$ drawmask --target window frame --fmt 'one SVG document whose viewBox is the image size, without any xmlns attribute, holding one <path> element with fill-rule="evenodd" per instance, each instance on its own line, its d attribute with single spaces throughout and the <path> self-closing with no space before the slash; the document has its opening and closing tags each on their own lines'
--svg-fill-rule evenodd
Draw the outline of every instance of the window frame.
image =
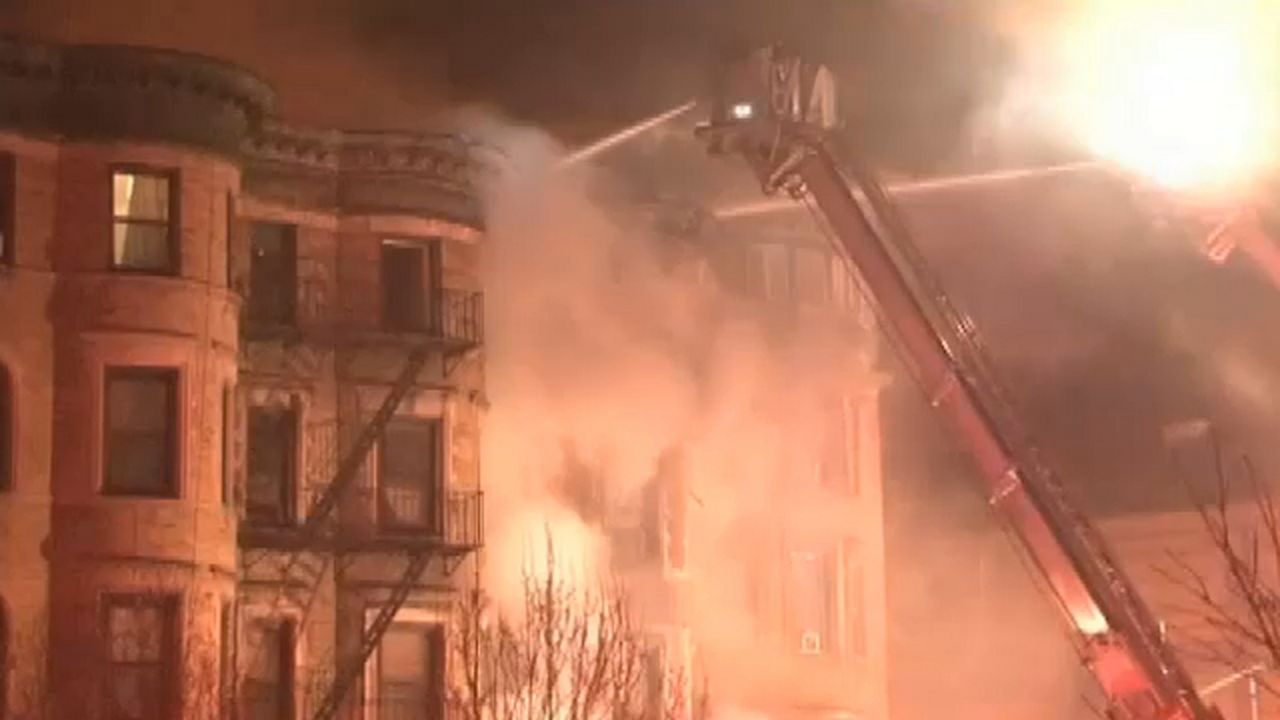
<svg viewBox="0 0 1280 720">
<path fill-rule="evenodd" d="M 257 527 L 288 527 L 298 522 L 298 500 L 300 496 L 301 471 L 299 453 L 303 430 L 301 409 L 295 404 L 284 405 L 276 404 L 250 405 L 246 414 L 245 431 L 246 435 L 244 505 L 244 520 L 249 525 Z M 250 486 L 253 479 L 252 457 L 254 452 L 253 416 L 257 412 L 285 415 L 290 422 L 284 456 L 287 464 L 279 491 L 280 495 L 279 514 L 273 519 L 255 516 L 251 504 Z"/>
<path fill-rule="evenodd" d="M 236 222 L 235 193 L 228 189 L 225 193 L 225 215 L 224 219 L 225 225 L 225 250 L 224 255 L 225 269 L 225 281 L 227 290 L 234 292 L 235 288 L 234 240 L 236 235 L 235 230 Z"/>
<path fill-rule="evenodd" d="M 232 439 L 234 435 L 236 403 L 234 386 L 228 383 L 223 386 L 221 400 L 220 453 L 221 457 L 220 480 L 220 500 L 224 507 L 232 507 L 234 498 L 233 446 Z"/>
<path fill-rule="evenodd" d="M 296 719 L 299 702 L 298 673 L 299 665 L 297 653 L 299 633 L 301 626 L 298 619 L 290 615 L 259 616 L 251 621 L 254 633 L 276 632 L 277 652 L 276 682 L 274 686 L 280 695 L 277 710 L 278 720 L 292 720 Z M 243 677 L 238 699 L 242 702 L 250 702 L 254 699 L 242 684 L 249 683 L 249 687 L 260 679 L 252 675 L 253 670 L 251 666 Z M 260 653 L 266 638 L 256 637 L 255 653 Z M 243 715 L 250 715 L 252 711 L 245 707 Z"/>
<path fill-rule="evenodd" d="M 110 497 L 177 499 L 181 497 L 181 456 L 178 427 L 181 421 L 181 374 L 179 368 L 162 366 L 123 366 L 109 365 L 104 368 L 102 391 L 103 416 L 101 494 Z M 113 489 L 110 482 L 112 447 L 112 423 L 110 403 L 111 382 L 116 379 L 163 379 L 166 385 L 167 419 L 164 437 L 166 476 L 162 487 L 150 492 L 141 492 L 134 490 Z"/>
<path fill-rule="evenodd" d="M 244 312 L 245 323 L 251 331 L 294 330 L 298 328 L 300 323 L 299 280 L 298 266 L 299 252 L 299 225 L 295 223 L 263 219 L 252 219 L 249 226 L 248 241 L 249 263 L 247 288 L 245 293 Z M 256 283 L 256 239 L 257 229 L 262 226 L 270 226 L 284 229 L 290 248 L 288 281 L 291 292 L 278 295 L 288 299 L 287 318 L 265 317 L 261 306 L 263 296 L 255 292 Z M 269 309 L 277 309 L 272 304 Z"/>
<path fill-rule="evenodd" d="M 16 263 L 17 161 L 17 157 L 12 151 L 1 151 L 0 156 L 0 267 L 14 267 Z"/>
<path fill-rule="evenodd" d="M 379 306 L 378 325 L 383 331 L 391 333 L 428 333 L 438 331 L 442 324 L 443 302 L 443 256 L 444 240 L 439 237 L 412 237 L 388 236 L 379 238 L 378 258 L 379 266 Z M 402 326 L 393 321 L 393 316 L 389 309 L 391 294 L 391 286 L 388 280 L 389 268 L 387 261 L 388 252 L 397 249 L 417 252 L 420 256 L 419 288 L 421 296 L 421 316 L 418 324 L 407 323 Z"/>
<path fill-rule="evenodd" d="M 107 185 L 108 212 L 110 219 L 108 230 L 108 267 L 114 272 L 143 275 L 166 276 L 180 276 L 182 270 L 181 251 L 178 228 L 181 224 L 180 208 L 181 178 L 179 170 L 175 168 L 137 163 L 114 163 L 109 166 L 109 181 Z M 142 177 L 163 178 L 168 182 L 168 219 L 164 222 L 115 215 L 114 183 L 117 175 L 133 175 Z M 166 228 L 168 261 L 163 268 L 139 268 L 116 263 L 115 227 L 118 222 L 122 222 Z"/>
<path fill-rule="evenodd" d="M 445 475 L 445 422 L 442 416 L 401 416 L 392 417 L 378 441 L 375 480 L 375 523 L 380 532 L 423 532 L 435 534 L 444 532 L 443 504 L 445 489 L 447 485 Z M 394 512 L 383 511 L 388 504 L 384 499 L 386 470 L 388 466 L 386 459 L 387 451 L 386 440 L 388 432 L 393 425 L 407 425 L 430 428 L 434 431 L 430 460 L 432 468 L 431 487 L 420 488 L 426 496 L 424 500 L 423 516 L 418 523 L 398 521 Z"/>
<path fill-rule="evenodd" d="M 427 708 L 429 717 L 437 716 L 433 710 L 444 714 L 447 704 L 447 669 L 449 650 L 448 632 L 442 623 L 434 621 L 424 622 L 412 620 L 395 621 L 388 627 L 384 637 L 393 632 L 412 632 L 423 645 L 424 659 L 430 665 L 425 669 L 429 674 L 419 679 L 429 694 L 424 701 L 431 706 Z M 379 720 L 392 700 L 384 690 L 388 683 L 383 644 L 380 640 L 374 654 L 376 672 L 371 673 L 373 702 L 369 704 L 371 711 L 364 716 Z"/>
<path fill-rule="evenodd" d="M 5 363 L 0 362 L 0 494 L 13 490 L 16 476 L 16 459 L 18 444 L 16 440 L 16 385 L 13 381 L 12 374 Z"/>
<path fill-rule="evenodd" d="M 9 709 L 8 702 L 9 698 L 8 691 L 10 663 L 9 658 L 11 651 L 11 622 L 9 609 L 5 602 L 3 597 L 0 597 L 0 720 L 7 718 Z"/>
<path fill-rule="evenodd" d="M 102 704 L 108 713 L 114 707 L 112 698 L 113 676 L 116 666 L 125 664 L 112 659 L 111 611 L 117 607 L 159 607 L 161 612 L 162 634 L 159 659 L 145 665 L 158 667 L 162 679 L 163 695 L 159 700 L 160 717 L 171 718 L 178 703 L 178 691 L 181 681 L 181 670 L 176 662 L 180 655 L 181 633 L 180 611 L 181 597 L 175 593 L 135 592 L 107 592 L 100 597 L 100 628 L 101 656 L 105 671 Z M 145 663 L 136 663 L 126 663 L 131 666 Z"/>
</svg>

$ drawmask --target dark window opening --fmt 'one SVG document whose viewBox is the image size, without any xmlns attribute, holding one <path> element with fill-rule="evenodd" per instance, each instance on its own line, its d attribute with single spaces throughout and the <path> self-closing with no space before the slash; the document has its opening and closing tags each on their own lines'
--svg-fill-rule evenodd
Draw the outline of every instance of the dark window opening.
<svg viewBox="0 0 1280 720">
<path fill-rule="evenodd" d="M 234 435 L 234 392 L 232 388 L 228 387 L 223 390 L 221 401 L 220 448 L 221 463 L 220 492 L 221 501 L 224 506 L 228 506 L 232 503 L 233 495 L 233 470 L 232 439 Z"/>
<path fill-rule="evenodd" d="M 174 698 L 175 684 L 177 629 L 177 598 L 172 596 L 110 595 L 105 598 L 104 634 L 107 645 L 105 655 L 108 664 L 106 682 L 107 694 L 106 703 L 110 720 L 152 720 L 168 716 Z"/>
<path fill-rule="evenodd" d="M 218 698 L 221 718 L 233 718 L 233 708 L 235 697 L 236 645 L 235 605 L 229 601 L 223 601 L 220 608 L 219 625 L 219 693 Z"/>
<path fill-rule="evenodd" d="M 178 266 L 177 236 L 174 230 L 177 213 L 177 185 L 174 174 L 161 172 L 127 171 L 122 170 L 113 172 L 112 183 L 113 232 L 112 268 L 160 274 L 176 274 Z"/>
<path fill-rule="evenodd" d="M 248 644 L 253 650 L 248 671 L 243 681 L 243 693 L 245 701 L 245 720 L 295 720 L 295 625 L 290 620 L 280 620 L 273 622 L 256 622 L 253 627 L 255 638 Z"/>
<path fill-rule="evenodd" d="M 444 717 L 445 639 L 443 627 L 397 624 L 389 628 L 382 638 L 379 649 L 378 714 L 379 720 L 439 720 Z"/>
<path fill-rule="evenodd" d="M 235 290 L 235 284 L 235 199 L 233 193 L 229 191 L 225 193 L 225 277 L 226 287 L 230 290 Z"/>
<path fill-rule="evenodd" d="M 425 331 L 438 327 L 439 294 L 439 243 L 383 241 L 381 259 L 383 294 L 383 324 L 386 329 L 394 331 Z"/>
<path fill-rule="evenodd" d="M 438 507 L 441 484 L 441 424 L 437 419 L 394 419 L 386 428 L 380 447 L 378 468 L 379 500 L 379 523 L 385 528 L 394 528 L 439 530 Z"/>
<path fill-rule="evenodd" d="M 296 322 L 297 270 L 296 226 L 278 223 L 255 222 L 252 227 L 251 246 L 250 282 L 248 304 L 248 322 L 259 327 L 293 327 Z"/>
<path fill-rule="evenodd" d="M 4 720 L 8 715 L 8 673 L 10 665 L 9 650 L 9 623 L 5 603 L 0 598 L 0 720 Z"/>
<path fill-rule="evenodd" d="M 8 153 L 0 153 L 0 265 L 12 265 L 16 263 L 16 243 L 15 238 L 16 216 L 16 164 L 14 156 Z"/>
<path fill-rule="evenodd" d="M 4 366 L 0 364 L 0 491 L 5 491 L 11 489 L 15 471 L 14 464 L 13 449 L 16 445 L 13 439 L 14 425 L 13 418 L 15 413 L 13 408 L 15 391 L 8 372 Z"/>
<path fill-rule="evenodd" d="M 246 488 L 246 513 L 248 522 L 265 525 L 278 525 L 290 523 L 294 520 L 293 508 L 296 483 L 296 470 L 297 412 L 293 408 L 279 407 L 254 407 L 249 410 L 248 473 Z"/>
<path fill-rule="evenodd" d="M 177 497 L 177 370 L 161 368 L 110 368 L 106 371 L 105 386 L 106 469 L 103 486 L 104 494 L 170 497 Z"/>
</svg>

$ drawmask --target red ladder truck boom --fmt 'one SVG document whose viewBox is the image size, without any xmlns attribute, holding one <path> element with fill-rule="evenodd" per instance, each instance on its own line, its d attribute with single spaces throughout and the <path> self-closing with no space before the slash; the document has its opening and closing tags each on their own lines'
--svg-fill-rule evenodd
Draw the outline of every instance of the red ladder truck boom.
<svg viewBox="0 0 1280 720">
<path fill-rule="evenodd" d="M 880 323 L 929 400 L 975 461 L 991 504 L 1021 542 L 1067 619 L 1084 660 L 1104 691 L 1113 717 L 1135 720 L 1221 720 L 1217 710 L 1206 705 L 1163 637 L 1160 627 L 1114 559 L 1094 526 L 1070 503 L 1059 479 L 1041 462 L 1001 390 L 971 321 L 952 306 L 913 246 L 889 198 L 872 174 L 855 162 L 837 163 L 827 138 L 836 121 L 834 83 L 826 70 L 768 48 L 731 67 L 720 77 L 710 122 L 698 129 L 713 151 L 743 155 L 762 181 L 766 192 L 784 191 L 815 206 L 878 315 Z"/>
</svg>

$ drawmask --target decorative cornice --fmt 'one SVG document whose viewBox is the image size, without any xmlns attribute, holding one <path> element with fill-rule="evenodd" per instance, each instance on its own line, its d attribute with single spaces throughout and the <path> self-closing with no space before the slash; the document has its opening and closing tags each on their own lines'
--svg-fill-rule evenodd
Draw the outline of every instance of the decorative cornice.
<svg viewBox="0 0 1280 720">
<path fill-rule="evenodd" d="M 241 68 L 207 57 L 173 51 L 126 46 L 86 45 L 57 46 L 10 38 L 0 39 L 0 125 L 26 131 L 76 138 L 97 138 L 165 142 L 193 146 L 235 156 L 248 133 L 254 132 L 274 106 L 274 93 L 264 81 Z"/>
<path fill-rule="evenodd" d="M 248 138 L 244 148 L 247 163 L 246 182 L 248 192 L 275 195 L 292 204 L 302 203 L 348 213 L 404 213 L 445 217 L 478 227 L 479 222 L 475 184 L 478 178 L 495 169 L 494 154 L 484 145 L 458 134 L 321 130 L 292 127 L 273 120 L 263 124 L 261 132 Z"/>
</svg>

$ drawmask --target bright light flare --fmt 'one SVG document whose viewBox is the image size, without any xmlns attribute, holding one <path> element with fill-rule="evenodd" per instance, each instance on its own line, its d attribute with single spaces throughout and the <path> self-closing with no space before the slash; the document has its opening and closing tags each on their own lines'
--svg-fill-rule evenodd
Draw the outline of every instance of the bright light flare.
<svg viewBox="0 0 1280 720">
<path fill-rule="evenodd" d="M 1247 184 L 1275 159 L 1280 80 L 1273 45 L 1278 13 L 1276 3 L 1257 0 L 1099 0 L 1078 6 L 1070 18 L 1058 20 L 1055 88 L 1041 88 L 1052 95 L 1070 131 L 1097 154 L 1173 190 L 1216 189 Z"/>
</svg>

